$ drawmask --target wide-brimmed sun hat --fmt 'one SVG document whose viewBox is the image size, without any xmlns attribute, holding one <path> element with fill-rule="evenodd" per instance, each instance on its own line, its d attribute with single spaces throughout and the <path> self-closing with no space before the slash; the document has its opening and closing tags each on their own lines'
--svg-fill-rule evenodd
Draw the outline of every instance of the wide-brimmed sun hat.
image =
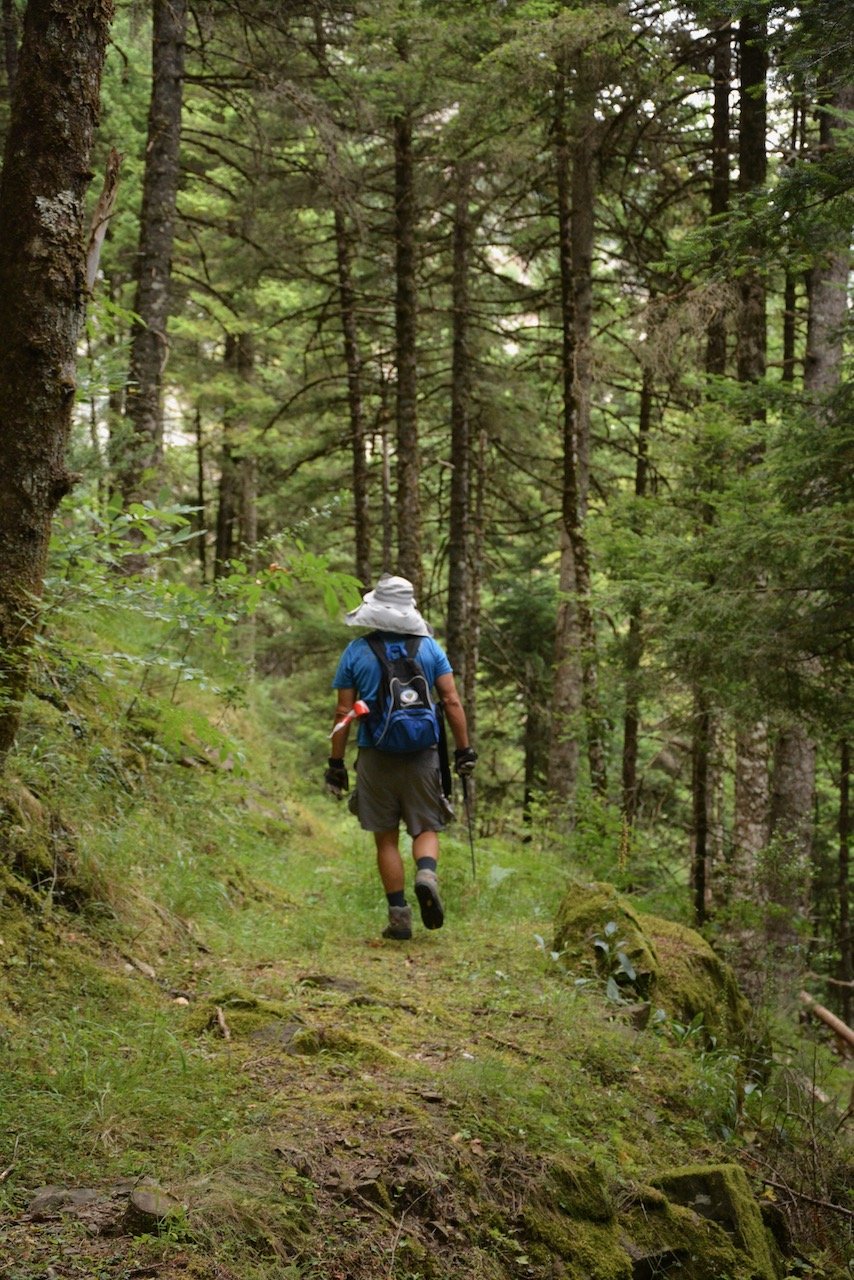
<svg viewBox="0 0 854 1280">
<path fill-rule="evenodd" d="M 348 625 L 421 636 L 433 636 L 433 630 L 416 608 L 413 584 L 404 578 L 385 573 L 381 576 L 375 588 L 364 595 L 362 603 L 358 608 L 346 614 L 344 621 Z"/>
</svg>

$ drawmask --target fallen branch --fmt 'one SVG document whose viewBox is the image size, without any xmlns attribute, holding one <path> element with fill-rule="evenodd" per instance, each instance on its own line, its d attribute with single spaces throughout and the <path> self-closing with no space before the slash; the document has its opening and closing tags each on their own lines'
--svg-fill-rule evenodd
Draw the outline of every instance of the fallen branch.
<svg viewBox="0 0 854 1280">
<path fill-rule="evenodd" d="M 20 1139 L 20 1134 L 16 1138 L 13 1152 L 12 1161 L 6 1169 L 0 1172 L 0 1183 L 4 1182 L 11 1173 L 15 1167 Z"/>
<path fill-rule="evenodd" d="M 490 1032 L 482 1032 L 481 1034 L 487 1039 L 496 1044 L 502 1047 L 510 1050 L 524 1057 L 540 1060 L 543 1060 L 543 1055 L 533 1050 L 528 1050 L 512 1040 L 502 1038 Z"/>
<path fill-rule="evenodd" d="M 231 1040 L 231 1032 L 224 1015 L 222 1008 L 217 1005 L 215 1011 L 217 1025 L 224 1039 Z"/>
<path fill-rule="evenodd" d="M 811 979 L 826 983 L 833 986 L 841 988 L 854 990 L 854 981 L 850 981 L 834 978 L 828 975 L 816 973 L 811 971 L 806 975 Z"/>
<path fill-rule="evenodd" d="M 799 997 L 806 1006 L 809 1012 L 817 1017 L 833 1030 L 835 1034 L 849 1046 L 854 1049 L 854 1031 L 835 1015 L 823 1006 L 819 1004 L 806 992 L 801 991 Z"/>
<path fill-rule="evenodd" d="M 762 1177 L 763 1184 L 784 1192 L 789 1195 L 803 1201 L 835 1212 L 849 1218 L 854 1218 L 854 1211 L 833 1203 L 796 1190 L 789 1186 L 766 1177 Z"/>
</svg>

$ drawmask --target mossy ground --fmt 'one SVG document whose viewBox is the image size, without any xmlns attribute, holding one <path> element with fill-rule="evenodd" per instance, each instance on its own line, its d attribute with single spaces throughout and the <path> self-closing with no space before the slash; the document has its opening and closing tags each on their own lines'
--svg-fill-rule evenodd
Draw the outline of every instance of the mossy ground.
<svg viewBox="0 0 854 1280">
<path fill-rule="evenodd" d="M 226 1280 L 499 1277 L 631 1278 L 647 1213 L 636 1191 L 670 1168 L 735 1158 L 724 1140 L 738 1088 L 730 1060 L 699 1055 L 660 1027 L 638 1032 L 605 997 L 603 982 L 578 983 L 547 954 L 553 917 L 571 870 L 560 850 L 492 839 L 479 841 L 476 881 L 462 832 L 445 836 L 441 866 L 447 926 L 401 945 L 380 940 L 385 905 L 374 870 L 371 842 L 336 803 L 318 796 L 316 779 L 294 776 L 293 749 L 262 728 L 263 716 L 195 704 L 187 732 L 151 700 L 142 730 L 117 714 L 108 693 L 88 690 L 57 708 L 34 702 L 0 808 L 17 852 L 0 877 L 0 1274 L 12 1280 L 81 1275 L 117 1280 L 147 1274 Z M 39 1185 L 109 1187 L 141 1176 L 154 1178 L 186 1207 L 159 1238 L 93 1233 L 80 1216 L 56 1214 L 36 1223 L 23 1211 Z M 754 1274 L 724 1234 L 716 1244 L 733 1280 Z M 28 815 L 15 800 L 24 786 L 40 806 Z M 664 1207 L 671 1236 L 688 1210 Z M 28 831 L 39 856 L 27 870 Z"/>
</svg>

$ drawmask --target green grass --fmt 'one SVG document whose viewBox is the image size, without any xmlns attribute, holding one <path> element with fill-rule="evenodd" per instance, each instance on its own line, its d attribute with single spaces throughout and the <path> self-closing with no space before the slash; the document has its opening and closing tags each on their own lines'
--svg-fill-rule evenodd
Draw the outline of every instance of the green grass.
<svg viewBox="0 0 854 1280">
<path fill-rule="evenodd" d="M 224 712 L 213 695 L 188 691 L 189 712 L 149 688 L 143 723 L 121 717 L 127 696 L 94 678 L 78 682 L 63 709 L 35 700 L 10 771 L 65 825 L 80 889 L 79 911 L 69 912 L 44 886 L 25 900 L 0 887 L 0 1156 L 1 1260 L 4 1247 L 22 1249 L 14 1218 L 39 1184 L 106 1186 L 122 1177 L 153 1177 L 185 1201 L 189 1210 L 160 1241 L 126 1242 L 119 1262 L 90 1257 L 92 1272 L 117 1280 L 133 1265 L 185 1263 L 200 1278 L 228 1265 L 246 1280 L 316 1277 L 547 1275 L 545 1256 L 525 1273 L 513 1204 L 519 1189 L 538 1187 L 551 1161 L 592 1162 L 614 1188 L 647 1182 L 663 1167 L 735 1155 L 723 1138 L 737 1086 L 731 1058 L 679 1046 L 667 1028 L 638 1034 L 616 1016 L 600 982 L 582 986 L 550 959 L 551 922 L 572 870 L 563 842 L 478 838 L 476 880 L 463 823 L 442 837 L 441 869 L 447 927 L 401 946 L 379 942 L 385 911 L 370 838 L 319 787 L 322 759 L 308 762 L 266 726 L 279 720 L 270 704 Z M 41 1240 L 16 1280 L 44 1275 L 47 1245 Z M 439 1265 L 424 1249 L 435 1221 L 444 1223 Z M 201 762 L 205 743 L 219 750 L 219 763 Z"/>
</svg>

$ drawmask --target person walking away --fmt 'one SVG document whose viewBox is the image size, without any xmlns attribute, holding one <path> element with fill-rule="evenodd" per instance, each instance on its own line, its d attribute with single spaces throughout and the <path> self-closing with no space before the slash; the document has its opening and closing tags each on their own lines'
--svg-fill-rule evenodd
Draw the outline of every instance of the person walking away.
<svg viewBox="0 0 854 1280">
<path fill-rule="evenodd" d="M 412 584 L 404 578 L 383 573 L 374 590 L 368 592 L 359 607 L 345 616 L 345 624 L 369 631 L 345 647 L 332 682 L 338 694 L 330 757 L 324 777 L 327 789 L 339 799 L 350 787 L 344 756 L 352 720 L 358 718 L 356 786 L 350 805 L 362 828 L 374 834 L 378 869 L 388 902 L 388 922 L 382 936 L 403 941 L 412 937 L 412 910 L 406 899 L 404 866 L 398 843 L 401 821 L 411 837 L 415 869 L 414 890 L 426 929 L 443 927 L 444 910 L 438 884 L 439 834 L 454 814 L 443 792 L 439 747 L 439 720 L 431 692 L 434 687 L 455 740 L 454 767 L 460 777 L 470 777 L 477 757 L 469 742 L 466 718 L 447 655 L 433 637 L 433 630 L 417 609 Z"/>
</svg>

